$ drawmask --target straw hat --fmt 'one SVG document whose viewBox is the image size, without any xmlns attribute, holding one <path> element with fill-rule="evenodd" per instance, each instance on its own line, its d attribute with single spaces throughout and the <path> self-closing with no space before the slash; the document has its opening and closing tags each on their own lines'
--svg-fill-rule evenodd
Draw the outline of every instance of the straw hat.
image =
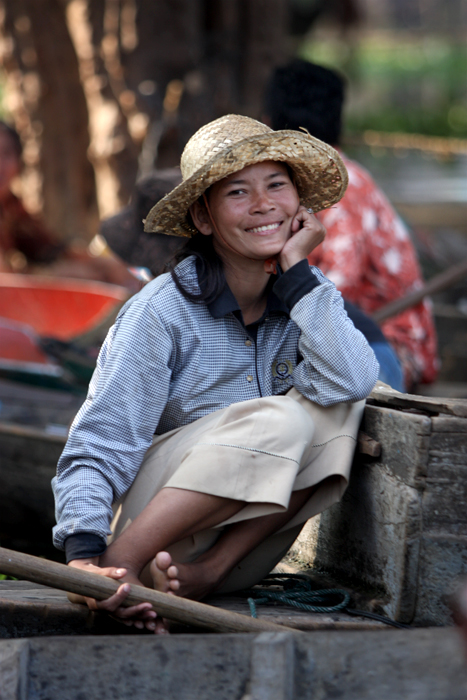
<svg viewBox="0 0 467 700">
<path fill-rule="evenodd" d="M 207 124 L 196 132 L 188 142 L 181 156 L 182 183 L 176 187 L 151 209 L 145 221 L 145 231 L 190 237 L 196 233 L 188 213 L 189 208 L 212 184 L 252 164 L 267 161 L 278 161 L 287 163 L 293 170 L 301 204 L 315 212 L 331 206 L 342 198 L 348 183 L 347 171 L 337 151 L 330 146 L 304 132 L 287 130 L 274 131 L 264 124 L 248 117 L 237 115 L 227 115 Z"/>
</svg>

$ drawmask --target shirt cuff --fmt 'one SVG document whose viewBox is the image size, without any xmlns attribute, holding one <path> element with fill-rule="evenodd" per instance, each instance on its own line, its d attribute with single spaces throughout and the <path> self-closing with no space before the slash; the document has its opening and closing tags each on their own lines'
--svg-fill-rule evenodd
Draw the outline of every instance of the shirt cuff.
<svg viewBox="0 0 467 700">
<path fill-rule="evenodd" d="M 105 553 L 107 546 L 106 541 L 96 534 L 87 532 L 82 532 L 67 537 L 64 543 L 66 558 L 66 563 L 68 563 L 72 560 L 77 559 L 83 559 L 95 557 Z"/>
<path fill-rule="evenodd" d="M 273 290 L 277 297 L 284 302 L 290 311 L 299 300 L 320 284 L 318 279 L 310 268 L 308 261 L 305 259 L 294 265 L 281 275 L 274 285 Z"/>
</svg>

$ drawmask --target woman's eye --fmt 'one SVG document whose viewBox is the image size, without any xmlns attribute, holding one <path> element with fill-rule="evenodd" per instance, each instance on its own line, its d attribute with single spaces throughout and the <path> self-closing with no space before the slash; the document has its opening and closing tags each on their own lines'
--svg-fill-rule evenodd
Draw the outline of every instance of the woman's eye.
<svg viewBox="0 0 467 700">
<path fill-rule="evenodd" d="M 228 192 L 228 196 L 233 196 L 243 194 L 245 193 L 245 190 L 241 189 L 237 189 Z"/>
<path fill-rule="evenodd" d="M 276 181 L 272 183 L 271 183 L 270 187 L 273 188 L 277 188 L 285 185 L 287 183 L 284 181 Z"/>
</svg>

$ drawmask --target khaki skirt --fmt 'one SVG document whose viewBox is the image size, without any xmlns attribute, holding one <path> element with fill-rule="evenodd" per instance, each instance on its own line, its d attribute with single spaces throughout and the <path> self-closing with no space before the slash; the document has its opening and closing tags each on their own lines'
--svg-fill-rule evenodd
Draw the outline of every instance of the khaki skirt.
<svg viewBox="0 0 467 700">
<path fill-rule="evenodd" d="M 286 395 L 267 397 L 237 403 L 155 438 L 130 489 L 116 506 L 110 542 L 120 535 L 163 487 L 185 489 L 243 501 L 247 504 L 235 515 L 212 529 L 202 531 L 167 548 L 176 562 L 191 562 L 214 545 L 225 527 L 233 523 L 287 510 L 292 491 L 317 486 L 312 496 L 297 514 L 280 530 L 268 538 L 235 567 L 223 585 L 222 592 L 230 592 L 252 586 L 270 572 L 291 546 L 307 519 L 321 512 L 339 500 L 347 487 L 358 430 L 365 402 L 339 404 L 325 409 L 308 400 L 293 388 Z M 142 573 L 143 582 L 151 586 L 150 578 Z"/>
</svg>

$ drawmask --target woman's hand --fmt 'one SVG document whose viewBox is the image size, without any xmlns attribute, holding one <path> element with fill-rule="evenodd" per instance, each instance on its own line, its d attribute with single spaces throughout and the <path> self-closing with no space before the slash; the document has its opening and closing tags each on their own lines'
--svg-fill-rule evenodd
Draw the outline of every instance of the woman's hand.
<svg viewBox="0 0 467 700">
<path fill-rule="evenodd" d="M 291 236 L 286 243 L 278 257 L 278 261 L 281 267 L 284 272 L 297 263 L 304 259 L 324 240 L 326 232 L 324 227 L 313 214 L 311 210 L 307 210 L 304 206 L 300 206 L 292 222 L 291 229 Z"/>
<path fill-rule="evenodd" d="M 147 628 L 152 631 L 156 630 L 156 620 L 157 614 L 153 609 L 151 603 L 142 603 L 129 607 L 122 607 L 124 601 L 127 597 L 131 589 L 130 583 L 123 583 L 114 594 L 103 601 L 81 596 L 71 596 L 72 602 L 84 602 L 93 611 L 102 610 L 107 612 L 119 621 L 128 626 L 133 625 L 139 629 Z M 68 566 L 111 578 L 115 580 L 121 580 L 126 576 L 127 570 L 123 568 L 109 567 L 98 567 L 99 557 L 69 561 Z"/>
</svg>

